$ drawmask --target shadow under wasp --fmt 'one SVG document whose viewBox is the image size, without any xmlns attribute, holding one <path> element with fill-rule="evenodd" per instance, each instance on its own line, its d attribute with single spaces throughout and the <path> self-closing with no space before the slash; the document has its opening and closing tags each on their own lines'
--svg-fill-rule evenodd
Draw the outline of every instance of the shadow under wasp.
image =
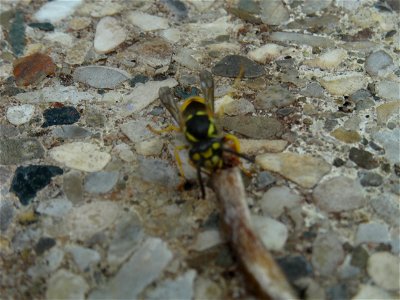
<svg viewBox="0 0 400 300">
<path fill-rule="evenodd" d="M 170 113 L 177 123 L 179 127 L 171 125 L 159 131 L 152 129 L 158 133 L 170 131 L 174 130 L 183 132 L 189 145 L 177 146 L 174 151 L 175 157 L 181 176 L 184 177 L 184 174 L 180 157 L 178 152 L 184 149 L 189 149 L 189 159 L 191 164 L 196 168 L 198 181 L 201 189 L 201 197 L 205 199 L 205 189 L 203 181 L 202 172 L 210 175 L 220 169 L 240 165 L 239 156 L 252 162 L 254 161 L 252 158 L 248 157 L 240 152 L 240 144 L 237 138 L 231 134 L 221 134 L 217 128 L 215 117 L 214 81 L 211 73 L 205 70 L 199 73 L 200 81 L 200 85 L 204 98 L 197 96 L 188 97 L 180 107 L 174 98 L 172 90 L 168 87 L 162 87 L 159 91 L 159 96 L 162 103 Z"/>
</svg>

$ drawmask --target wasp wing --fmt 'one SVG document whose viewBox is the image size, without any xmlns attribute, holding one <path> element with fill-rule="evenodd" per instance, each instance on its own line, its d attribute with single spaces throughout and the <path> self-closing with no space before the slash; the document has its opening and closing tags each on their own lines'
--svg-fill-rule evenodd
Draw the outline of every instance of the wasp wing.
<svg viewBox="0 0 400 300">
<path fill-rule="evenodd" d="M 214 99 L 214 82 L 212 74 L 208 71 L 206 70 L 202 70 L 199 75 L 200 79 L 200 85 L 204 96 L 208 107 L 213 115 L 214 115 L 215 110 Z"/>
<path fill-rule="evenodd" d="M 159 90 L 159 97 L 162 103 L 165 107 L 167 109 L 178 124 L 180 127 L 182 124 L 182 119 L 177 102 L 175 100 L 172 91 L 169 87 L 161 87 Z"/>
</svg>

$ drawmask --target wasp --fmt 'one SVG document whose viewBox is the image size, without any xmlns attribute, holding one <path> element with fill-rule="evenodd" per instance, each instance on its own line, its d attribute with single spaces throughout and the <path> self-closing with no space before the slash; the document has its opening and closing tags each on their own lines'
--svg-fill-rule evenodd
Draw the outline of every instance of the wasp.
<svg viewBox="0 0 400 300">
<path fill-rule="evenodd" d="M 181 161 L 179 155 L 179 151 L 185 149 L 189 149 L 189 155 L 190 163 L 196 168 L 198 181 L 201 189 L 201 195 L 204 200 L 205 196 L 205 189 L 202 176 L 202 171 L 210 175 L 219 169 L 240 164 L 239 157 L 252 161 L 252 159 L 240 153 L 240 144 L 237 138 L 231 134 L 221 134 L 218 129 L 215 120 L 214 80 L 210 72 L 205 70 L 199 73 L 200 81 L 200 85 L 204 98 L 197 96 L 193 96 L 186 99 L 183 104 L 179 107 L 177 102 L 174 98 L 172 90 L 168 87 L 162 87 L 159 91 L 159 96 L 162 103 L 176 121 L 179 127 L 170 126 L 169 130 L 177 130 L 182 131 L 189 145 L 179 146 L 175 148 L 175 155 L 180 173 L 184 177 Z"/>
</svg>

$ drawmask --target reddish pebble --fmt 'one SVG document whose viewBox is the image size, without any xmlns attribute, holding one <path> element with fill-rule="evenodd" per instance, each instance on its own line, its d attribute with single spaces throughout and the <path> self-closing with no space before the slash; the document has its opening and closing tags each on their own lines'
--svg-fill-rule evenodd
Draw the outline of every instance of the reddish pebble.
<svg viewBox="0 0 400 300">
<path fill-rule="evenodd" d="M 56 70 L 56 66 L 48 55 L 40 53 L 36 53 L 31 55 L 18 59 L 14 62 L 14 68 L 13 72 L 16 82 L 17 86 L 26 86 L 38 83 L 43 80 L 46 76 L 54 74 Z"/>
</svg>

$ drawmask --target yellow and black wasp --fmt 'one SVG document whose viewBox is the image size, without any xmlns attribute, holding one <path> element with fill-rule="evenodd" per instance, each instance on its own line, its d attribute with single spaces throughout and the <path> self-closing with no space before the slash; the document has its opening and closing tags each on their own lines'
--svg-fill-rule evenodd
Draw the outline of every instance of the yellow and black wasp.
<svg viewBox="0 0 400 300">
<path fill-rule="evenodd" d="M 202 171 L 210 174 L 219 169 L 226 167 L 238 165 L 239 163 L 238 157 L 242 157 L 248 160 L 252 161 L 250 158 L 240 153 L 240 145 L 238 140 L 233 134 L 219 134 L 215 121 L 214 88 L 214 81 L 210 72 L 206 71 L 202 71 L 199 75 L 201 88 L 204 98 L 197 96 L 188 97 L 179 108 L 177 102 L 174 98 L 172 90 L 168 87 L 162 87 L 159 91 L 159 96 L 162 103 L 171 114 L 180 127 L 178 128 L 171 126 L 161 131 L 178 130 L 182 131 L 189 145 L 181 146 L 175 148 L 175 155 L 180 173 L 184 178 L 181 162 L 179 155 L 179 151 L 183 149 L 189 149 L 189 158 L 192 165 L 196 168 L 198 180 L 201 190 L 202 198 L 205 198 L 205 190 L 201 174 Z"/>
</svg>

